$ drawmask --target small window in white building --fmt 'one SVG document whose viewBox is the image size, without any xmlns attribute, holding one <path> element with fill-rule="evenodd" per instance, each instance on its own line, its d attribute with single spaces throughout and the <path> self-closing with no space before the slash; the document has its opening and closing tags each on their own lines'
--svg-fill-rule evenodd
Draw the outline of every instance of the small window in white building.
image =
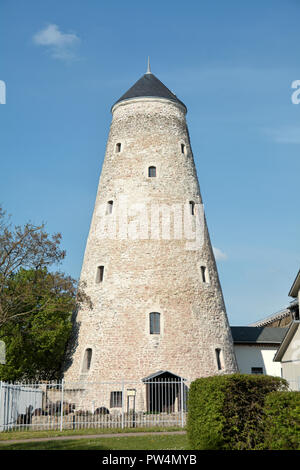
<svg viewBox="0 0 300 470">
<path fill-rule="evenodd" d="M 154 166 L 150 166 L 148 169 L 148 177 L 156 177 L 156 167 Z"/>
<path fill-rule="evenodd" d="M 205 283 L 207 282 L 207 279 L 206 266 L 201 266 L 201 274 L 202 282 Z"/>
<path fill-rule="evenodd" d="M 120 153 L 121 151 L 121 143 L 117 143 L 116 146 L 116 153 Z"/>
<path fill-rule="evenodd" d="M 251 373 L 254 374 L 263 374 L 263 368 L 261 367 L 252 367 L 251 369 Z"/>
<path fill-rule="evenodd" d="M 110 407 L 113 408 L 118 407 L 118 408 L 122 407 L 122 391 L 112 391 L 110 395 Z"/>
<path fill-rule="evenodd" d="M 150 334 L 160 334 L 160 313 L 156 312 L 151 312 L 150 315 Z"/>
<path fill-rule="evenodd" d="M 104 266 L 98 266 L 97 269 L 96 282 L 99 283 L 103 282 L 104 274 Z"/>
<path fill-rule="evenodd" d="M 111 214 L 113 209 L 113 201 L 108 201 L 107 204 L 106 214 Z"/>
<path fill-rule="evenodd" d="M 181 143 L 181 153 L 184 154 L 186 153 L 186 149 L 185 144 Z"/>
<path fill-rule="evenodd" d="M 216 358 L 218 370 L 221 370 L 222 369 L 221 356 L 221 350 L 220 348 L 216 348 L 215 350 L 216 356 Z"/>
<path fill-rule="evenodd" d="M 84 357 L 82 371 L 83 373 L 87 373 L 89 371 L 91 363 L 92 355 L 92 349 L 90 348 L 88 348 L 85 350 Z"/>
</svg>

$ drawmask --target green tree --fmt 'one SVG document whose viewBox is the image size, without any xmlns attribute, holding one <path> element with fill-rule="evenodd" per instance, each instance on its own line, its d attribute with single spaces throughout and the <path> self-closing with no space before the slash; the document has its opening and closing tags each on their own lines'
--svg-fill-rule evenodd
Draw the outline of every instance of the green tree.
<svg viewBox="0 0 300 470">
<path fill-rule="evenodd" d="M 28 294 L 28 290 L 18 291 L 14 297 L 10 296 L 11 292 L 7 288 L 10 279 L 22 268 L 39 270 L 54 264 L 58 264 L 65 258 L 66 252 L 60 248 L 61 236 L 60 232 L 51 236 L 44 230 L 44 224 L 37 226 L 27 222 L 24 226 L 18 226 L 12 227 L 2 207 L 0 205 L 0 327 L 9 322 L 15 321 L 21 316 L 28 314 L 28 310 L 22 311 L 21 305 L 24 305 L 24 300 Z"/>
<path fill-rule="evenodd" d="M 21 269 L 10 278 L 6 289 L 6 296 L 23 298 L 23 302 L 19 304 L 20 311 L 24 314 L 19 317 L 15 316 L 13 321 L 6 322 L 0 330 L 0 338 L 6 343 L 6 365 L 0 365 L 0 379 L 6 381 L 11 381 L 23 379 L 32 380 L 42 380 L 58 378 L 66 346 L 72 326 L 71 317 L 75 304 L 76 285 L 72 279 L 60 273 L 51 273 L 45 268 L 37 270 L 27 270 Z"/>
<path fill-rule="evenodd" d="M 49 267 L 54 264 L 58 264 L 65 258 L 65 251 L 60 248 L 61 237 L 60 233 L 50 236 L 44 229 L 44 225 L 35 226 L 30 223 L 12 228 L 3 210 L 0 206 L 0 340 L 4 341 L 6 348 L 6 364 L 0 366 L 0 380 L 10 381 L 26 379 L 31 380 L 40 380 L 55 379 L 59 376 L 62 362 L 71 329 L 71 318 L 76 306 L 81 303 L 90 301 L 84 292 L 83 286 L 78 286 L 74 279 L 59 272 L 50 272 Z"/>
</svg>

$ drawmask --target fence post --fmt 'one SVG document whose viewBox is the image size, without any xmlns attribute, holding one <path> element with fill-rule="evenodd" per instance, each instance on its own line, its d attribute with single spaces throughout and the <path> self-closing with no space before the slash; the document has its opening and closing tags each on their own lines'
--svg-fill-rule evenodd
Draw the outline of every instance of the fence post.
<svg viewBox="0 0 300 470">
<path fill-rule="evenodd" d="M 124 378 L 122 381 L 122 422 L 121 426 L 123 430 L 124 428 Z"/>
<path fill-rule="evenodd" d="M 2 410 L 2 402 L 3 404 L 2 397 L 2 381 L 0 381 L 0 432 L 3 431 L 4 417 L 4 405 L 3 408 L 3 413 Z"/>
<path fill-rule="evenodd" d="M 184 427 L 184 404 L 183 389 L 184 391 L 183 386 L 183 379 L 181 376 L 181 427 Z"/>
<path fill-rule="evenodd" d="M 63 408 L 64 392 L 64 379 L 62 379 L 61 386 L 61 414 L 60 427 L 60 431 L 64 430 L 63 429 L 63 410 L 64 412 Z"/>
</svg>

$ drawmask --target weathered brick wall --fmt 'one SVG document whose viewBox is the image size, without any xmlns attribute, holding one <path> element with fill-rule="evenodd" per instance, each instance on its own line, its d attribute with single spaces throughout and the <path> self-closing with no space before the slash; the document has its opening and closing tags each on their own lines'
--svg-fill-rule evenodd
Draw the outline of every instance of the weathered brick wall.
<svg viewBox="0 0 300 470">
<path fill-rule="evenodd" d="M 93 303 L 93 309 L 84 308 L 79 311 L 76 320 L 79 330 L 71 365 L 66 366 L 65 377 L 68 381 L 82 378 L 82 365 L 85 348 L 92 348 L 93 352 L 90 370 L 85 377 L 91 381 L 119 379 L 140 379 L 160 370 L 166 370 L 188 379 L 220 373 L 231 373 L 237 370 L 232 341 L 214 257 L 204 219 L 204 242 L 195 250 L 187 250 L 186 239 L 174 239 L 171 226 L 171 240 L 147 238 L 146 233 L 150 233 L 151 219 L 150 207 L 154 204 L 182 205 L 192 200 L 199 205 L 202 201 L 185 119 L 185 110 L 180 105 L 164 99 L 142 98 L 118 103 L 113 109 L 113 117 L 91 225 L 86 247 L 81 276 L 81 280 L 86 282 L 86 291 Z M 140 209 L 143 216 L 138 227 L 144 231 L 144 239 L 121 238 L 110 239 L 99 236 L 99 227 L 116 216 L 121 199 L 127 198 L 129 230 L 130 234 L 140 208 L 132 204 L 143 203 L 146 209 Z M 157 335 L 149 333 L 149 312 L 161 312 L 161 333 Z M 102 208 L 109 200 L 114 202 L 112 214 L 100 218 Z M 102 283 L 96 283 L 96 272 L 99 265 L 104 266 L 104 278 Z M 200 265 L 205 265 L 208 271 L 209 283 L 202 283 Z M 218 371 L 215 348 L 222 349 L 222 370 Z M 147 171 L 151 164 L 157 168 L 157 178 L 149 178 Z M 121 153 L 116 152 L 116 143 L 121 143 Z M 181 149 L 182 142 L 187 147 L 184 154 Z"/>
</svg>

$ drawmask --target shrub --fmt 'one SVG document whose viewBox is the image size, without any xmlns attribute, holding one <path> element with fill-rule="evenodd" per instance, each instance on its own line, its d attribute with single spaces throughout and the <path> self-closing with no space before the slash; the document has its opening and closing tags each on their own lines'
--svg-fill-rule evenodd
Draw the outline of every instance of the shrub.
<svg viewBox="0 0 300 470">
<path fill-rule="evenodd" d="M 262 444 L 264 437 L 264 428 L 263 424 L 264 412 L 264 401 L 267 394 L 274 391 L 287 389 L 286 381 L 278 377 L 259 375 L 233 374 L 196 379 L 191 385 L 189 395 L 187 428 L 189 443 L 193 449 L 233 449 L 238 450 L 259 448 Z"/>
<path fill-rule="evenodd" d="M 271 393 L 266 397 L 265 404 L 265 439 L 264 448 L 271 450 L 300 450 L 300 392 L 293 392 L 279 392 Z"/>
</svg>

